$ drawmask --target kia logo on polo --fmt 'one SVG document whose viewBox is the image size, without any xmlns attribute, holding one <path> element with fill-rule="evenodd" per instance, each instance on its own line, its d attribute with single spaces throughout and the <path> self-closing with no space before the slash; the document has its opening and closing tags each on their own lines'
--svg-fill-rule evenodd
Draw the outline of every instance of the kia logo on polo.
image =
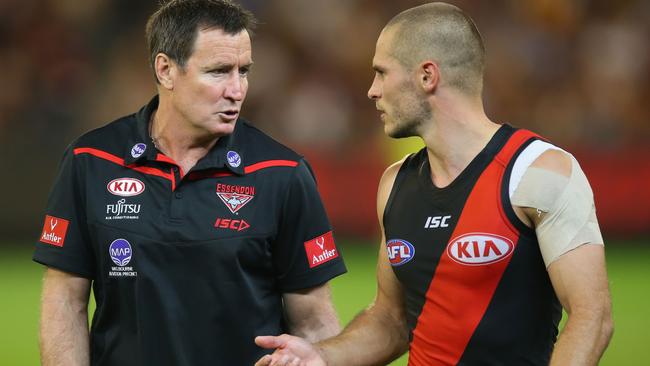
<svg viewBox="0 0 650 366">
<path fill-rule="evenodd" d="M 446 251 L 450 258 L 459 263 L 465 265 L 486 265 L 500 261 L 511 255 L 514 249 L 514 243 L 509 239 L 498 235 L 483 233 L 468 233 L 455 238 L 449 242 Z"/>
<path fill-rule="evenodd" d="M 144 183 L 137 179 L 133 178 L 119 178 L 113 180 L 109 182 L 107 186 L 107 190 L 114 195 L 126 197 L 135 196 L 141 194 L 145 189 Z"/>
</svg>

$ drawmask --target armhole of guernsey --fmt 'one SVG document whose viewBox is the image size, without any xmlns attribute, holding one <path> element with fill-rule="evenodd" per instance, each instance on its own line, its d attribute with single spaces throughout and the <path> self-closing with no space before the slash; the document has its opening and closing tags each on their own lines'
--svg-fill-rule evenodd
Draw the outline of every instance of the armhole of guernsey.
<svg viewBox="0 0 650 366">
<path fill-rule="evenodd" d="M 397 189 L 403 180 L 406 175 L 405 169 L 411 161 L 415 155 L 415 153 L 411 153 L 403 162 L 396 176 L 388 198 L 385 206 L 382 218 L 382 222 L 384 227 L 384 232 L 386 227 L 386 216 L 390 209 L 397 193 Z"/>
<path fill-rule="evenodd" d="M 528 167 L 540 156 L 548 150 L 557 150 L 567 152 L 562 149 L 542 140 L 536 139 L 530 141 L 522 145 L 509 164 L 506 172 L 505 187 L 503 187 L 503 205 L 507 215 L 511 222 L 524 233 L 526 233 L 534 235 L 534 229 L 529 227 L 523 223 L 515 213 L 511 203 L 511 199 L 521 180 Z"/>
</svg>

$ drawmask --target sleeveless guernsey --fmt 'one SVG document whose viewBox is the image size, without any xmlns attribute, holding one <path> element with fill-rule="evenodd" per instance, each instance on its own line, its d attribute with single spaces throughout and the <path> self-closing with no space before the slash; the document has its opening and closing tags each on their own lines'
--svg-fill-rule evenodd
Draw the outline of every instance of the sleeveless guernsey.
<svg viewBox="0 0 650 366">
<path fill-rule="evenodd" d="M 448 187 L 438 188 L 433 186 L 426 148 L 408 157 L 401 167 L 389 197 L 383 217 L 390 263 L 404 291 L 410 342 L 409 366 L 460 365 L 547 365 L 558 333 L 557 326 L 561 316 L 561 308 L 550 282 L 534 232 L 517 218 L 510 202 L 509 181 L 514 161 L 524 148 L 540 137 L 528 131 L 503 125 L 463 172 Z"/>
</svg>

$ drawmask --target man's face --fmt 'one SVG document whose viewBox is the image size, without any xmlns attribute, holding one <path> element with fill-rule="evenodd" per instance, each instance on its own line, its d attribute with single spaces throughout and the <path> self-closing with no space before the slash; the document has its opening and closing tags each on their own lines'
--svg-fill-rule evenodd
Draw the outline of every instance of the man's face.
<svg viewBox="0 0 650 366">
<path fill-rule="evenodd" d="M 174 76 L 174 83 L 171 98 L 173 106 L 190 127 L 201 133 L 206 133 L 212 136 L 222 136 L 232 133 L 248 89 L 248 73 L 252 63 L 252 55 L 250 38 L 246 30 L 234 35 L 227 34 L 220 29 L 214 29 L 199 30 L 192 53 L 188 59 L 184 68 L 178 68 Z"/>
<path fill-rule="evenodd" d="M 368 97 L 376 103 L 376 107 L 381 113 L 381 118 L 384 123 L 384 130 L 387 135 L 394 138 L 410 137 L 419 135 L 419 129 L 424 119 L 429 118 L 431 114 L 430 107 L 427 102 L 424 93 L 419 91 L 416 73 L 408 69 L 391 54 L 390 49 L 393 39 L 393 32 L 385 28 L 380 35 L 377 42 L 375 55 L 373 59 L 373 67 L 375 75 L 373 82 L 368 92 Z"/>
</svg>

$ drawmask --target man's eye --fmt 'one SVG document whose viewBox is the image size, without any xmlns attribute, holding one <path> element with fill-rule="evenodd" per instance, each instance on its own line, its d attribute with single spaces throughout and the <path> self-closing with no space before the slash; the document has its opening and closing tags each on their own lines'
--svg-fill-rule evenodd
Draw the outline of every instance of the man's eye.
<svg viewBox="0 0 650 366">
<path fill-rule="evenodd" d="M 240 75 L 245 76 L 249 74 L 250 69 L 248 68 L 241 68 L 239 71 Z"/>
</svg>

